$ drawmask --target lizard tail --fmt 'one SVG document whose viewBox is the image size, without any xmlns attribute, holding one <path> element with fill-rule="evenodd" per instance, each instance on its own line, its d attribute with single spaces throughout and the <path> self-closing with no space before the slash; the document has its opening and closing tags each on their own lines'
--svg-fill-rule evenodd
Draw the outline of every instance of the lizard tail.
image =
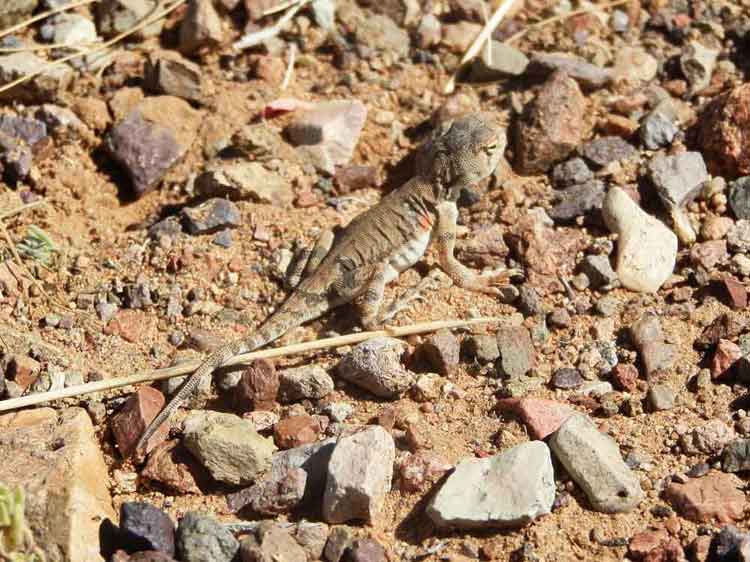
<svg viewBox="0 0 750 562">
<path fill-rule="evenodd" d="M 288 330 L 320 315 L 320 311 L 308 308 L 305 313 L 299 313 L 300 307 L 294 294 L 290 299 L 285 302 L 278 311 L 262 324 L 253 335 L 232 341 L 220 347 L 209 355 L 198 368 L 187 380 L 143 432 L 134 450 L 135 454 L 146 453 L 148 441 L 161 426 L 184 401 L 189 397 L 204 378 L 210 377 L 212 373 L 223 365 L 234 356 L 250 352 L 264 346 L 280 337 Z"/>
</svg>

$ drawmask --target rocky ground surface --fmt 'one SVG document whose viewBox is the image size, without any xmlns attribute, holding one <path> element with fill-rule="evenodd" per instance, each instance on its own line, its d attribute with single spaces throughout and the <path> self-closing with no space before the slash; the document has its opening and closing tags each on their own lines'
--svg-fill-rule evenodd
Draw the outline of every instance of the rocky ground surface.
<svg viewBox="0 0 750 562">
<path fill-rule="evenodd" d="M 284 275 L 297 250 L 312 243 L 321 231 L 346 223 L 412 174 L 411 151 L 436 123 L 466 111 L 487 110 L 507 125 L 507 155 L 490 180 L 461 195 L 459 260 L 474 267 L 518 266 L 526 275 L 497 297 L 466 292 L 438 275 L 439 287 L 394 323 L 501 315 L 503 322 L 406 338 L 374 338 L 354 346 L 282 358 L 219 373 L 151 440 L 147 459 L 133 460 L 135 441 L 181 380 L 84 395 L 0 415 L 0 550 L 22 560 L 219 561 L 640 560 L 653 562 L 750 560 L 746 471 L 750 470 L 750 315 L 747 310 L 750 267 L 750 4 L 746 1 L 631 0 L 613 5 L 517 0 L 476 59 L 463 68 L 454 94 L 443 93 L 462 56 L 498 4 L 475 0 L 312 1 L 300 7 L 269 0 L 99 0 L 20 27 L 30 16 L 70 4 L 65 0 L 9 0 L 0 4 L 0 81 L 0 397 L 10 399 L 179 364 L 251 331 L 285 298 Z M 359 329 L 355 309 L 348 307 L 281 338 L 286 344 Z M 386 291 L 393 298 L 437 266 L 430 253 Z"/>
</svg>

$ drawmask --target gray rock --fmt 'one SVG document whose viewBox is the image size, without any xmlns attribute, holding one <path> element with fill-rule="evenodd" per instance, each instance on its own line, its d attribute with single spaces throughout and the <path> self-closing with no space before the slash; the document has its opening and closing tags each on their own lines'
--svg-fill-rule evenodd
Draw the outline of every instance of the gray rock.
<svg viewBox="0 0 750 562">
<path fill-rule="evenodd" d="M 323 409 L 323 413 L 327 415 L 333 422 L 340 423 L 345 421 L 350 416 L 354 409 L 351 404 L 344 402 L 333 402 L 326 405 Z"/>
<path fill-rule="evenodd" d="M 339 562 L 347 549 L 350 547 L 354 540 L 354 532 L 350 527 L 344 526 L 337 526 L 332 528 L 323 552 L 323 559 L 327 562 Z"/>
<path fill-rule="evenodd" d="M 592 506 L 595 510 L 607 513 L 613 513 L 630 511 L 638 505 L 644 496 L 638 479 L 624 463 L 617 445 L 611 437 L 599 432 L 595 425 L 585 416 L 576 414 L 567 419 L 549 441 L 550 447 L 576 483 L 582 488 Z"/>
<path fill-rule="evenodd" d="M 711 419 L 687 432 L 680 436 L 679 443 L 684 453 L 691 455 L 695 454 L 718 455 L 736 436 L 735 431 L 725 423 L 718 419 Z"/>
<path fill-rule="evenodd" d="M 365 389 L 377 396 L 383 398 L 390 398 L 397 397 L 411 387 L 414 381 L 414 375 L 402 365 L 401 358 L 407 346 L 402 340 L 386 337 L 376 337 L 356 345 L 339 363 L 336 368 L 337 375 L 355 385 Z"/>
<path fill-rule="evenodd" d="M 33 153 L 31 148 L 19 139 L 0 133 L 0 169 L 5 177 L 10 183 L 14 184 L 25 179 L 31 171 L 33 163 Z"/>
<path fill-rule="evenodd" d="M 717 562 L 748 562 L 750 559 L 750 534 L 742 532 L 733 525 L 727 525 L 719 532 L 714 535 L 710 544 L 710 551 L 709 560 Z"/>
<path fill-rule="evenodd" d="M 583 377 L 578 369 L 570 368 L 562 368 L 554 371 L 551 381 L 552 386 L 557 389 L 567 390 L 579 388 L 583 383 Z"/>
<path fill-rule="evenodd" d="M 322 497 L 326 481 L 328 464 L 335 445 L 336 440 L 333 438 L 274 453 L 271 459 L 271 468 L 269 479 L 273 481 L 279 481 L 291 470 L 301 468 L 307 473 L 305 492 L 302 502 L 306 504 L 320 502 Z"/>
<path fill-rule="evenodd" d="M 459 463 L 426 508 L 426 513 L 438 527 L 445 528 L 472 529 L 498 527 L 518 527 L 551 512 L 556 492 L 550 450 L 541 440 L 523 443 L 492 457 L 466 460 Z"/>
<path fill-rule="evenodd" d="M 47 128 L 45 124 L 39 120 L 9 115 L 2 115 L 0 118 L 0 132 L 9 136 L 15 139 L 21 140 L 30 147 L 33 147 L 43 140 L 47 138 Z"/>
<path fill-rule="evenodd" d="M 150 14 L 158 4 L 157 0 L 103 0 L 97 4 L 97 20 L 100 33 L 106 37 L 114 36 L 131 29 Z M 132 38 L 141 39 L 160 35 L 163 25 L 163 18 L 147 26 L 135 34 Z"/>
<path fill-rule="evenodd" d="M 514 47 L 498 41 L 492 40 L 489 55 L 486 48 L 483 48 L 480 56 L 474 59 L 469 73 L 469 79 L 472 81 L 491 81 L 510 76 L 519 76 L 524 73 L 529 63 L 529 60 L 524 53 Z"/>
<path fill-rule="evenodd" d="M 692 41 L 684 47 L 684 51 L 680 58 L 680 66 L 682 71 L 690 86 L 690 92 L 694 94 L 705 88 L 709 85 L 717 60 L 719 54 L 718 50 L 709 49 L 696 41 Z"/>
<path fill-rule="evenodd" d="M 0 95 L 0 99 L 29 103 L 35 103 L 54 102 L 60 92 L 66 90 L 73 80 L 73 69 L 65 64 L 47 68 L 47 61 L 29 52 L 19 52 L 0 57 L 0 86 L 29 75 L 36 75 L 33 79 L 10 89 Z"/>
<path fill-rule="evenodd" d="M 125 549 L 129 551 L 154 550 L 162 552 L 170 556 L 174 556 L 175 550 L 175 528 L 170 516 L 153 505 L 143 502 L 125 502 L 120 507 L 120 530 Z"/>
<path fill-rule="evenodd" d="M 417 349 L 422 355 L 437 372 L 443 375 L 448 375 L 452 373 L 459 364 L 460 346 L 459 342 L 455 335 L 449 330 L 440 330 L 435 333 L 430 335 L 422 345 Z"/>
<path fill-rule="evenodd" d="M 646 213 L 619 187 L 612 187 L 605 198 L 602 211 L 605 223 L 610 230 L 618 235 L 616 271 L 622 285 L 631 290 L 643 292 L 656 292 L 672 274 L 676 262 L 677 252 L 677 236 L 661 222 Z"/>
<path fill-rule="evenodd" d="M 738 219 L 750 219 L 750 176 L 746 176 L 737 179 L 729 183 L 729 205 L 735 215 Z"/>
<path fill-rule="evenodd" d="M 4 0 L 0 6 L 0 29 L 4 29 L 25 20 L 34 11 L 38 4 L 38 0 Z"/>
<path fill-rule="evenodd" d="M 352 545 L 345 553 L 342 562 L 388 562 L 389 558 L 384 547 L 374 539 L 370 538 L 356 540 Z"/>
<path fill-rule="evenodd" d="M 250 487 L 237 492 L 227 495 L 227 502 L 230 509 L 235 512 L 249 506 L 254 512 L 267 515 L 274 515 L 288 512 L 297 507 L 302 503 L 306 487 L 307 474 L 303 468 L 293 468 L 279 479 L 269 479 L 258 482 Z"/>
<path fill-rule="evenodd" d="M 299 545 L 306 551 L 309 561 L 318 560 L 322 559 L 323 552 L 329 535 L 329 527 L 325 523 L 315 522 L 311 522 L 303 519 L 297 525 L 294 536 Z"/>
<path fill-rule="evenodd" d="M 395 456 L 395 444 L 390 434 L 380 426 L 369 426 L 364 429 L 351 435 L 342 437 L 337 442 L 330 459 L 322 508 L 323 518 L 328 523 L 341 523 L 355 519 L 373 522 L 377 517 L 382 509 L 386 493 L 390 490 Z"/>
<path fill-rule="evenodd" d="M 276 449 L 272 438 L 264 438 L 256 432 L 252 423 L 232 414 L 211 412 L 192 414 L 184 423 L 184 442 L 186 447 L 208 470 L 214 479 L 233 485 L 250 484 L 259 473 L 265 470 L 271 462 L 272 454 Z"/>
<path fill-rule="evenodd" d="M 737 220 L 727 234 L 727 242 L 729 247 L 733 252 L 746 253 L 750 252 L 750 220 Z"/>
<path fill-rule="evenodd" d="M 722 455 L 722 470 L 731 473 L 750 470 L 750 439 L 736 439 L 725 446 Z"/>
<path fill-rule="evenodd" d="M 74 112 L 69 109 L 52 104 L 43 104 L 35 113 L 35 117 L 46 125 L 48 130 L 55 132 L 61 129 L 67 129 L 78 132 L 86 130 L 86 126 L 77 116 Z"/>
<path fill-rule="evenodd" d="M 79 14 L 71 13 L 61 13 L 46 21 L 39 31 L 44 40 L 57 45 L 67 45 L 81 47 L 95 43 L 98 39 L 96 28 L 93 21 Z"/>
<path fill-rule="evenodd" d="M 298 152 L 319 170 L 331 175 L 335 174 L 335 167 L 348 164 L 358 141 L 367 115 L 367 107 L 360 100 L 335 100 L 317 104 L 315 108 L 303 113 L 286 128 L 286 133 L 293 144 L 298 145 Z"/>
<path fill-rule="evenodd" d="M 583 159 L 579 157 L 575 157 L 556 165 L 553 169 L 552 176 L 553 181 L 556 187 L 567 187 L 587 182 L 595 177 L 593 173 Z"/>
<path fill-rule="evenodd" d="M 604 167 L 613 162 L 630 159 L 636 157 L 639 153 L 637 149 L 620 137 L 616 136 L 607 136 L 594 139 L 585 143 L 580 150 L 583 157 L 595 166 L 600 168 Z"/>
<path fill-rule="evenodd" d="M 388 16 L 381 14 L 367 14 L 367 16 L 361 19 L 355 30 L 356 42 L 376 51 L 382 51 L 391 53 L 400 58 L 404 58 L 408 56 L 409 51 L 410 39 L 406 30 L 400 27 Z"/>
<path fill-rule="evenodd" d="M 679 130 L 675 122 L 674 117 L 661 110 L 657 107 L 646 115 L 641 121 L 639 131 L 640 139 L 644 146 L 650 150 L 656 150 L 662 147 L 670 145 Z"/>
<path fill-rule="evenodd" d="M 428 49 L 431 47 L 440 43 L 442 36 L 442 25 L 439 19 L 434 14 L 428 13 L 423 15 L 416 30 L 416 42 L 418 47 L 422 49 Z"/>
<path fill-rule="evenodd" d="M 180 560 L 184 562 L 232 562 L 239 548 L 239 544 L 230 531 L 212 518 L 193 512 L 188 512 L 179 522 L 177 534 L 177 548 Z"/>
<path fill-rule="evenodd" d="M 654 384 L 649 386 L 649 389 L 647 395 L 647 400 L 651 411 L 660 411 L 669 410 L 674 407 L 676 398 L 674 390 L 669 386 L 665 384 Z"/>
<path fill-rule="evenodd" d="M 600 397 L 614 390 L 610 382 L 595 380 L 594 381 L 590 381 L 583 384 L 578 388 L 578 394 L 585 396 L 589 396 Z"/>
<path fill-rule="evenodd" d="M 512 379 L 523 377 L 527 373 L 534 367 L 535 363 L 536 354 L 530 334 L 527 328 L 523 326 L 500 327 L 497 333 L 497 342 L 500 355 L 500 359 L 498 363 L 498 368 L 501 374 Z"/>
<path fill-rule="evenodd" d="M 184 220 L 186 230 L 191 234 L 195 235 L 215 232 L 230 227 L 236 227 L 241 225 L 241 214 L 237 206 L 232 202 L 226 199 L 218 198 L 212 198 L 194 207 L 187 207 L 183 209 L 181 213 Z"/>
<path fill-rule="evenodd" d="M 310 365 L 289 369 L 279 372 L 279 397 L 281 401 L 288 402 L 293 402 L 305 399 L 317 400 L 330 394 L 334 389 L 334 381 L 322 367 L 315 365 Z"/>
<path fill-rule="evenodd" d="M 175 96 L 190 101 L 200 103 L 204 96 L 204 85 L 200 66 L 172 51 L 159 51 L 150 55 L 144 69 L 144 87 L 155 93 Z"/>
<path fill-rule="evenodd" d="M 235 200 L 244 200 L 248 199 L 256 202 L 281 206 L 287 206 L 291 204 L 294 194 L 288 181 L 276 174 L 267 170 L 259 162 L 236 161 L 222 162 L 196 177 L 195 186 L 196 193 L 202 196 L 225 197 Z"/>
<path fill-rule="evenodd" d="M 611 287 L 617 280 L 617 275 L 611 266 L 609 256 L 596 254 L 598 255 L 586 255 L 580 265 L 580 269 L 589 279 L 591 287 L 595 289 L 606 287 Z"/>
<path fill-rule="evenodd" d="M 224 37 L 221 19 L 217 12 L 211 0 L 189 0 L 187 10 L 180 24 L 179 33 L 179 50 L 184 54 L 192 54 L 204 48 L 212 48 L 222 44 Z"/>
<path fill-rule="evenodd" d="M 680 207 L 690 203 L 700 192 L 704 183 L 710 178 L 702 155 L 698 152 L 685 152 L 679 154 L 667 156 L 657 155 L 648 163 L 648 174 L 659 196 L 667 208 Z"/>
<path fill-rule="evenodd" d="M 569 222 L 574 220 L 578 217 L 590 215 L 595 217 L 599 216 L 603 203 L 605 195 L 605 184 L 600 180 L 591 180 L 584 183 L 576 185 L 554 192 L 554 196 L 557 202 L 550 211 L 549 216 L 556 221 L 561 222 Z"/>
<path fill-rule="evenodd" d="M 589 89 L 596 89 L 605 86 L 612 78 L 612 71 L 587 62 L 582 58 L 564 53 L 554 53 L 534 52 L 531 57 L 531 62 L 529 66 L 529 73 L 548 75 L 558 70 L 562 71 L 575 80 L 583 87 Z"/>
</svg>

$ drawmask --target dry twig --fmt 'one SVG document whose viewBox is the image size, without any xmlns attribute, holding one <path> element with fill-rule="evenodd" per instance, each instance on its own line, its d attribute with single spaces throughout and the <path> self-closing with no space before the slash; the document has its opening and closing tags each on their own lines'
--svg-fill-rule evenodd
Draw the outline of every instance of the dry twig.
<svg viewBox="0 0 750 562">
<path fill-rule="evenodd" d="M 293 355 L 311 351 L 354 344 L 379 336 L 399 337 L 436 331 L 442 329 L 450 329 L 485 323 L 500 323 L 505 319 L 498 317 L 488 317 L 466 320 L 453 320 L 426 322 L 400 327 L 390 327 L 380 330 L 362 332 L 274 348 L 260 350 L 236 356 L 228 361 L 223 367 L 244 365 L 254 359 L 279 357 Z M 69 388 L 0 401 L 0 412 L 10 411 L 55 400 L 108 390 L 141 383 L 156 381 L 190 374 L 200 366 L 201 361 L 197 360 L 170 367 L 135 375 L 93 382 Z"/>
</svg>

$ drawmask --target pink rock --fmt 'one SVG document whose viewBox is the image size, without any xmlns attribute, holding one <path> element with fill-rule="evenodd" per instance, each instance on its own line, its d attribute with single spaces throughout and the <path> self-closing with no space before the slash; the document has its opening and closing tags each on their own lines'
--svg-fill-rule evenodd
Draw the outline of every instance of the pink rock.
<svg viewBox="0 0 750 562">
<path fill-rule="evenodd" d="M 668 535 L 666 531 L 662 529 L 644 531 L 633 536 L 630 541 L 629 548 L 630 557 L 634 560 L 640 560 L 646 562 L 679 562 L 684 560 L 684 552 L 678 540 Z"/>
<path fill-rule="evenodd" d="M 721 473 L 713 473 L 701 478 L 691 480 L 685 484 L 673 483 L 664 491 L 664 496 L 681 516 L 692 521 L 702 523 L 714 521 L 724 524 L 741 519 L 743 515 L 746 505 L 744 493 L 739 490 L 735 478 L 727 474 Z"/>
<path fill-rule="evenodd" d="M 445 473 L 453 468 L 453 466 L 435 453 L 427 451 L 417 451 L 416 453 L 408 455 L 399 465 L 399 479 L 401 491 L 409 493 L 423 491 L 442 477 Z"/>
<path fill-rule="evenodd" d="M 710 368 L 712 379 L 716 380 L 726 375 L 731 368 L 742 356 L 742 352 L 738 345 L 726 339 L 720 339 L 713 357 L 712 358 Z"/>
<path fill-rule="evenodd" d="M 497 401 L 500 410 L 512 412 L 522 420 L 527 427 L 531 438 L 537 440 L 543 439 L 559 429 L 563 422 L 576 412 L 574 410 L 556 401 L 530 398 L 508 398 Z"/>
<path fill-rule="evenodd" d="M 636 367 L 631 364 L 619 363 L 613 370 L 611 376 L 613 382 L 618 390 L 631 391 L 636 389 L 639 372 Z"/>
<path fill-rule="evenodd" d="M 111 420 L 112 430 L 119 450 L 123 457 L 127 458 L 133 453 L 141 434 L 162 409 L 165 403 L 165 396 L 157 389 L 147 386 L 142 386 L 138 391 L 130 396 L 121 409 Z M 145 452 L 149 452 L 166 439 L 169 431 L 169 423 L 164 423 L 149 440 Z"/>
<path fill-rule="evenodd" d="M 278 447 L 282 449 L 288 449 L 311 443 L 316 441 L 322 429 L 319 420 L 313 416 L 305 415 L 289 416 L 277 423 L 274 429 L 274 439 Z"/>
</svg>

